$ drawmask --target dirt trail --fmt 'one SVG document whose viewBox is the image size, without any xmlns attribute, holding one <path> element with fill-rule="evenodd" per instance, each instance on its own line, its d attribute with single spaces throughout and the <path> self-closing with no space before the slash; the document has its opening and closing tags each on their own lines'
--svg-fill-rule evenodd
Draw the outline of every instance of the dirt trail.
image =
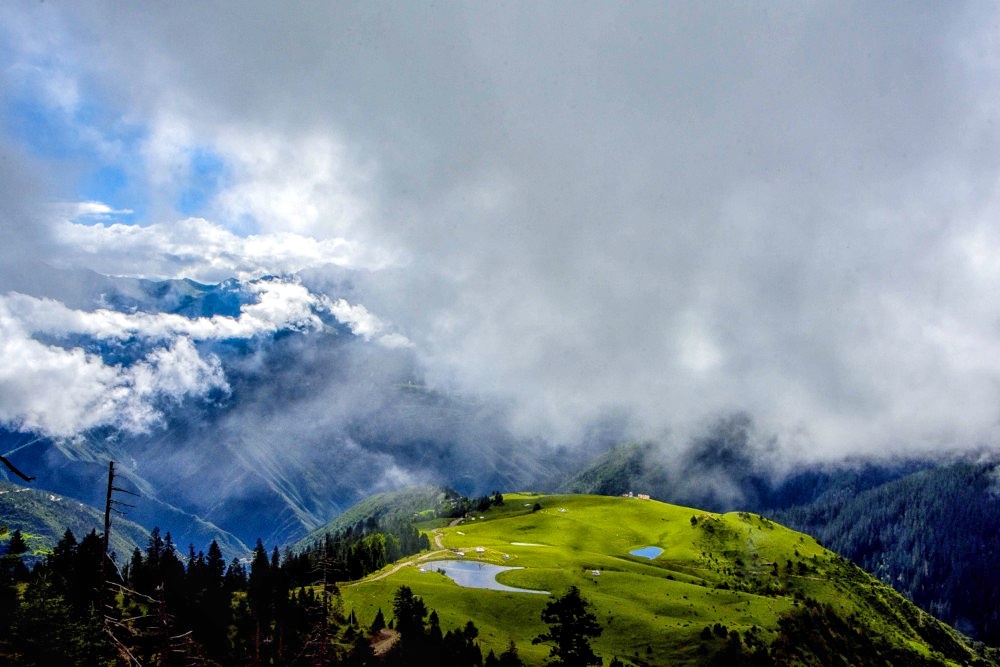
<svg viewBox="0 0 1000 667">
<path fill-rule="evenodd" d="M 352 587 L 364 582 L 376 581 L 387 577 L 397 572 L 404 567 L 418 563 L 426 560 L 449 552 L 449 550 L 441 548 L 421 555 L 415 558 L 411 558 L 398 562 L 388 570 L 384 572 L 342 585 L 345 587 Z"/>
<path fill-rule="evenodd" d="M 366 581 L 376 581 L 387 577 L 397 572 L 404 567 L 417 564 L 431 558 L 450 552 L 450 550 L 445 548 L 443 544 L 443 536 L 438 528 L 432 531 L 434 544 L 437 549 L 413 558 L 411 557 L 397 563 L 387 571 L 352 582 L 343 584 L 343 586 L 350 587 L 355 586 Z M 450 528 L 458 524 L 464 520 L 460 518 L 452 521 L 449 525 Z"/>
</svg>

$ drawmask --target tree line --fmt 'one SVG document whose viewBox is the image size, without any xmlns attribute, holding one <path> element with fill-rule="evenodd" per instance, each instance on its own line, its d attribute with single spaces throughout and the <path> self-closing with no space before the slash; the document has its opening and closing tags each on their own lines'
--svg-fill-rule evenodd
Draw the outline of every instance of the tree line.
<svg viewBox="0 0 1000 667">
<path fill-rule="evenodd" d="M 281 555 L 275 546 L 269 553 L 259 539 L 249 559 L 226 562 L 215 540 L 205 552 L 189 547 L 185 557 L 169 535 L 154 527 L 144 551 L 138 548 L 122 564 L 105 554 L 103 539 L 95 530 L 79 539 L 68 529 L 49 555 L 29 570 L 21 558 L 27 548 L 19 531 L 12 532 L 7 554 L 0 559 L 0 664 L 38 665 L 177 664 L 255 665 L 286 664 L 365 665 L 374 661 L 367 635 L 352 612 L 346 614 L 335 582 L 359 578 L 399 558 L 430 546 L 411 524 L 391 521 L 384 524 L 367 522 L 327 536 L 317 548 Z"/>
<path fill-rule="evenodd" d="M 993 464 L 963 462 L 915 473 L 861 492 L 846 491 L 801 507 L 772 512 L 772 518 L 798 530 L 812 534 L 828 548 L 848 558 L 883 581 L 890 584 L 922 608 L 989 646 L 1000 646 L 1000 531 L 1000 469 Z"/>
<path fill-rule="evenodd" d="M 513 641 L 498 656 L 492 649 L 484 656 L 477 639 L 480 633 L 471 619 L 463 626 L 443 631 L 436 613 L 405 585 L 396 591 L 388 625 L 381 609 L 370 624 L 363 624 L 352 611 L 345 611 L 336 582 L 346 574 L 374 565 L 371 552 L 392 544 L 394 549 L 427 545 L 404 530 L 402 535 L 373 532 L 357 526 L 335 533 L 301 554 L 269 552 L 259 539 L 249 560 L 232 559 L 227 565 L 215 540 L 204 553 L 190 547 L 184 559 L 169 534 L 153 528 L 145 550 L 136 549 L 121 568 L 104 553 L 103 540 L 94 530 L 79 540 L 68 529 L 50 554 L 30 571 L 20 558 L 27 548 L 18 530 L 12 534 L 7 554 L 0 559 L 0 664 L 37 665 L 384 665 L 391 667 L 415 665 L 448 665 L 454 667 L 517 667 L 524 664 Z M 541 617 L 551 628 L 535 642 L 552 644 L 553 665 L 601 664 L 588 641 L 601 633 L 595 617 L 575 587 L 547 605 Z"/>
</svg>

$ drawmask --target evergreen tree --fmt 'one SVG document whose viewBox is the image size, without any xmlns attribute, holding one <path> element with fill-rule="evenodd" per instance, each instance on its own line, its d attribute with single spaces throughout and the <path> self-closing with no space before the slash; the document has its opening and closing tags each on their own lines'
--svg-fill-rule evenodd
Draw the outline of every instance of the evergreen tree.
<svg viewBox="0 0 1000 667">
<path fill-rule="evenodd" d="M 599 637 L 602 631 L 595 615 L 588 611 L 590 604 L 581 597 L 579 589 L 575 586 L 571 586 L 566 594 L 559 598 L 550 600 L 542 611 L 541 618 L 549 626 L 549 630 L 533 639 L 533 644 L 551 643 L 550 657 L 554 658 L 551 664 L 563 667 L 583 667 L 601 663 L 600 659 L 593 651 L 589 642 L 590 638 Z"/>
<path fill-rule="evenodd" d="M 190 619 L 194 637 L 204 647 L 207 654 L 214 659 L 221 660 L 232 649 L 228 637 L 228 629 L 232 619 L 231 593 L 226 589 L 224 577 L 225 565 L 222 555 L 217 543 L 213 539 L 207 558 L 200 551 L 196 557 L 189 558 L 189 565 L 187 575 L 188 604 L 190 608 Z"/>
<path fill-rule="evenodd" d="M 393 661 L 401 665 L 410 665 L 427 664 L 428 645 L 424 627 L 424 620 L 428 613 L 426 606 L 421 598 L 413 594 L 412 590 L 407 586 L 401 586 L 394 595 L 393 608 L 395 628 L 401 635 L 400 639 L 392 653 Z"/>
<path fill-rule="evenodd" d="M 10 636 L 10 630 L 16 616 L 19 606 L 19 595 L 16 586 L 17 578 L 14 573 L 14 568 L 0 568 L 0 647 Z M 0 656 L 4 652 L 0 648 Z M 23 563 L 18 562 L 23 569 Z"/>
<path fill-rule="evenodd" d="M 394 595 L 393 608 L 396 629 L 403 635 L 409 633 L 413 635 L 423 634 L 423 624 L 428 612 L 423 600 L 418 596 L 414 595 L 410 587 L 404 585 L 399 588 Z"/>
<path fill-rule="evenodd" d="M 226 570 L 224 581 L 224 587 L 227 592 L 243 591 L 246 590 L 248 583 L 248 577 L 245 566 L 239 559 L 234 557 Z"/>
<path fill-rule="evenodd" d="M 289 619 L 289 583 L 281 565 L 281 561 L 278 548 L 274 546 L 272 553 L 269 567 L 270 593 L 274 623 L 275 649 L 279 664 L 283 661 L 283 657 L 285 652 L 286 626 Z"/>
<path fill-rule="evenodd" d="M 15 529 L 11 535 L 8 545 L 8 551 L 0 563 L 0 567 L 3 571 L 3 576 L 12 583 L 26 580 L 29 574 L 28 570 L 23 561 L 21 555 L 28 551 L 28 547 L 19 529 Z"/>
<path fill-rule="evenodd" d="M 524 667 L 524 664 L 520 657 L 516 646 L 513 640 L 511 640 L 506 650 L 499 655 L 498 662 L 498 667 Z"/>
<path fill-rule="evenodd" d="M 381 608 L 379 608 L 371 626 L 369 630 L 371 634 L 374 634 L 386 627 L 386 624 L 383 612 Z"/>
<path fill-rule="evenodd" d="M 269 639 L 272 617 L 272 592 L 270 572 L 270 565 L 262 541 L 258 538 L 253 554 L 248 582 L 247 601 L 255 624 L 254 652 L 256 659 L 260 659 L 262 644 Z"/>
<path fill-rule="evenodd" d="M 8 554 L 14 556 L 18 556 L 24 553 L 29 549 L 21 533 L 20 529 L 15 529 L 11 535 L 8 545 Z"/>
</svg>

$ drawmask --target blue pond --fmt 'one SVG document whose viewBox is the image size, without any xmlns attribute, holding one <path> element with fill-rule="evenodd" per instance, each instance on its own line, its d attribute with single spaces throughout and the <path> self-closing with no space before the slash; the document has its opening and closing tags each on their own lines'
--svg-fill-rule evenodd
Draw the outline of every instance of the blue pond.
<svg viewBox="0 0 1000 667">
<path fill-rule="evenodd" d="M 521 569 L 517 567 L 507 567 L 472 561 L 445 560 L 447 561 L 435 561 L 427 564 L 426 569 L 441 570 L 460 586 L 471 588 L 481 588 L 498 591 L 543 594 L 548 595 L 548 591 L 525 589 L 503 585 L 496 581 L 495 577 L 502 571 Z"/>
<path fill-rule="evenodd" d="M 663 549 L 655 546 L 651 546 L 633 550 L 629 552 L 632 555 L 650 559 L 650 560 L 654 559 L 663 553 Z"/>
</svg>

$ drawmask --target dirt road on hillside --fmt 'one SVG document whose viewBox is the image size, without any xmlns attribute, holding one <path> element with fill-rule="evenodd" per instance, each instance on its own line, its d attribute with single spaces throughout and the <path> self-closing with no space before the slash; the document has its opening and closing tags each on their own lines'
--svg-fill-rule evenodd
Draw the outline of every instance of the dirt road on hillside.
<svg viewBox="0 0 1000 667">
<path fill-rule="evenodd" d="M 427 553 L 401 561 L 392 566 L 389 570 L 349 583 L 343 584 L 343 586 L 350 587 L 355 586 L 363 582 L 372 581 L 376 581 L 387 577 L 397 572 L 404 567 L 416 564 L 437 556 L 451 552 L 443 546 L 443 536 L 437 528 L 432 531 L 434 544 L 438 549 Z M 457 519 L 449 523 L 449 527 L 455 526 L 463 520 Z"/>
</svg>

